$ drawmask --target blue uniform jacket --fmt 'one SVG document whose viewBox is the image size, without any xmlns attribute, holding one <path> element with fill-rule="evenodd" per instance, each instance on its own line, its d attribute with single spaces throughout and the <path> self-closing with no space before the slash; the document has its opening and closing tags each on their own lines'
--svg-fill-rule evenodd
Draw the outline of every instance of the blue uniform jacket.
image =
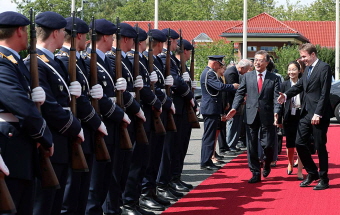
<svg viewBox="0 0 340 215">
<path fill-rule="evenodd" d="M 19 59 L 13 56 L 11 52 L 5 48 L 0 47 L 0 113 L 12 113 L 18 120 L 18 122 L 2 121 L 0 123 L 0 147 L 2 151 L 2 156 L 10 171 L 9 177 L 31 180 L 34 178 L 37 166 L 36 159 L 37 152 L 36 147 L 37 142 L 41 143 L 43 147 L 48 148 L 52 146 L 52 135 L 45 121 L 42 117 L 35 105 L 30 98 L 30 89 L 29 85 L 30 81 L 30 74 L 23 62 Z M 14 58 L 10 58 L 11 54 Z"/>
<path fill-rule="evenodd" d="M 56 58 L 52 59 L 46 55 L 41 50 L 37 49 L 39 78 L 40 85 L 44 90 L 46 94 L 46 100 L 41 107 L 41 112 L 52 132 L 55 149 L 54 154 L 51 158 L 51 162 L 58 163 L 69 163 L 69 138 L 76 138 L 82 128 L 79 121 L 70 111 L 65 109 L 69 107 L 70 99 L 70 95 L 68 89 L 69 78 L 66 69 L 60 61 Z M 30 57 L 28 56 L 24 61 L 27 68 L 30 68 Z"/>
<path fill-rule="evenodd" d="M 184 110 L 185 101 L 189 101 L 193 98 L 193 94 L 190 89 L 187 83 L 185 82 L 180 74 L 180 69 L 179 67 L 180 63 L 178 59 L 175 56 L 171 55 L 170 63 L 171 63 L 170 67 L 172 77 L 173 75 L 174 83 L 172 87 L 171 85 L 171 89 L 173 92 L 173 100 L 176 110 L 176 114 L 181 114 L 185 111 Z M 162 61 L 165 66 L 166 58 L 166 54 L 167 50 L 163 49 L 159 56 L 162 60 Z"/>
<path fill-rule="evenodd" d="M 202 115 L 219 115 L 223 113 L 222 94 L 220 91 L 233 91 L 235 90 L 233 85 L 229 84 L 223 84 L 219 79 L 217 75 L 211 68 L 207 66 L 203 71 L 200 78 L 201 87 L 202 91 L 201 108 L 200 108 Z"/>
<path fill-rule="evenodd" d="M 77 118 L 81 120 L 81 123 L 84 130 L 85 140 L 82 144 L 82 146 L 84 153 L 89 153 L 93 152 L 94 135 L 94 131 L 96 131 L 100 125 L 101 121 L 100 117 L 96 114 L 94 109 L 91 104 L 90 99 L 89 90 L 90 92 L 90 85 L 88 81 L 89 79 L 89 73 L 86 67 L 84 60 L 80 57 L 76 62 L 76 77 L 77 81 L 81 84 L 82 89 L 81 96 L 76 99 L 77 107 Z M 69 55 L 70 51 L 68 48 L 62 47 L 56 55 L 57 58 L 62 62 L 64 66 L 68 69 L 69 63 Z"/>
</svg>

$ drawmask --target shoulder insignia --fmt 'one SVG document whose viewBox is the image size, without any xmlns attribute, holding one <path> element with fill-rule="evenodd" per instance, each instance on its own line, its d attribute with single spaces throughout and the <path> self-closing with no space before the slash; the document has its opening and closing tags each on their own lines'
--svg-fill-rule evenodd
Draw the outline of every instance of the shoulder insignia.
<svg viewBox="0 0 340 215">
<path fill-rule="evenodd" d="M 17 60 L 13 57 L 13 55 L 6 56 L 6 55 L 0 52 L 0 56 L 1 58 L 5 58 L 12 62 L 14 64 L 18 64 Z"/>
<path fill-rule="evenodd" d="M 48 63 L 49 61 L 45 55 L 38 55 L 38 57 L 40 57 L 44 62 Z"/>
<path fill-rule="evenodd" d="M 134 56 L 134 53 L 129 52 L 125 55 L 130 56 Z"/>
<path fill-rule="evenodd" d="M 59 51 L 55 56 L 69 57 L 69 54 L 68 53 L 61 50 L 59 50 Z"/>
</svg>

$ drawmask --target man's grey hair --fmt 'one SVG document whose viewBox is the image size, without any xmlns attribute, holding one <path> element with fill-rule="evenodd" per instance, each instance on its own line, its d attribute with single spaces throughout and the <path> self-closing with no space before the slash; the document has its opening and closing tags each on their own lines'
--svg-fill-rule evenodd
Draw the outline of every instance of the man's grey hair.
<svg viewBox="0 0 340 215">
<path fill-rule="evenodd" d="M 237 66 L 242 68 L 246 67 L 250 67 L 252 63 L 250 60 L 246 59 L 243 59 L 239 61 L 237 65 Z"/>
</svg>

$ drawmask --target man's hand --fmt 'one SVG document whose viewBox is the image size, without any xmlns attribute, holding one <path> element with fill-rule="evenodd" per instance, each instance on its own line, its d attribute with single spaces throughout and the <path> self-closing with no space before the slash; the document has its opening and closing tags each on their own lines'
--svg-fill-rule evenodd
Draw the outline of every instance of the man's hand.
<svg viewBox="0 0 340 215">
<path fill-rule="evenodd" d="M 91 87 L 93 88 L 90 90 L 90 94 L 92 98 L 100 100 L 98 99 L 101 99 L 103 96 L 103 89 L 101 85 L 99 84 L 97 84 Z"/>
<path fill-rule="evenodd" d="M 46 96 L 45 92 L 42 87 L 37 87 L 33 89 L 31 95 L 33 103 L 34 102 L 40 103 L 41 106 L 44 102 L 46 98 Z"/>
<path fill-rule="evenodd" d="M 225 114 L 221 116 L 221 121 L 225 122 L 226 120 L 227 122 L 227 114 L 226 116 Z"/>
<path fill-rule="evenodd" d="M 83 129 L 81 127 L 81 130 L 77 136 L 81 139 L 81 140 L 83 143 L 85 139 L 84 136 Z"/>
<path fill-rule="evenodd" d="M 321 116 L 314 114 L 312 119 L 311 122 L 312 125 L 316 125 L 320 124 L 320 117 Z"/>
<path fill-rule="evenodd" d="M 81 93 L 81 86 L 79 82 L 77 81 L 73 81 L 75 82 L 71 82 L 69 88 L 70 94 L 75 96 L 76 98 L 80 97 Z"/>
<path fill-rule="evenodd" d="M 107 136 L 108 134 L 107 129 L 104 123 L 102 121 L 99 127 L 98 126 L 98 131 Z"/>
<path fill-rule="evenodd" d="M 170 108 L 174 115 L 176 112 L 175 108 L 174 103 L 172 103 Z"/>
<path fill-rule="evenodd" d="M 127 84 L 126 79 L 121 77 L 122 78 L 118 78 L 116 82 L 116 90 L 121 91 L 125 91 L 127 86 Z"/>
<path fill-rule="evenodd" d="M 237 89 L 239 88 L 239 84 L 237 83 L 233 83 L 235 84 L 232 84 L 236 90 Z"/>
<path fill-rule="evenodd" d="M 183 78 L 185 82 L 189 82 L 190 80 L 190 76 L 188 72 L 184 72 L 182 76 L 182 78 Z"/>
<path fill-rule="evenodd" d="M 237 109 L 231 109 L 226 116 L 226 120 L 231 120 L 229 119 L 233 118 L 237 111 L 235 110 Z"/>
<path fill-rule="evenodd" d="M 157 74 L 154 70 L 150 75 L 150 82 L 152 83 L 156 83 L 158 80 Z"/>
<path fill-rule="evenodd" d="M 137 117 L 141 119 L 145 122 L 146 120 L 143 110 L 140 108 L 139 112 L 136 114 Z"/>
<path fill-rule="evenodd" d="M 53 156 L 54 152 L 54 145 L 53 143 L 51 147 L 47 149 L 48 152 L 50 157 Z"/>
<path fill-rule="evenodd" d="M 131 121 L 127 114 L 124 112 L 124 115 L 122 120 L 128 124 L 132 123 L 131 122 Z"/>
<path fill-rule="evenodd" d="M 190 100 L 190 102 L 193 108 L 195 106 L 195 102 L 193 98 Z"/>
<path fill-rule="evenodd" d="M 4 162 L 2 157 L 0 154 L 0 171 L 1 171 L 6 175 L 8 176 L 9 174 L 9 170 L 5 163 Z"/>
<path fill-rule="evenodd" d="M 135 80 L 134 83 L 134 88 L 138 89 L 136 90 L 141 90 L 142 89 L 144 85 L 143 80 L 141 75 L 138 75 Z"/>
<path fill-rule="evenodd" d="M 286 100 L 286 97 L 284 93 L 280 92 L 278 93 L 280 94 L 279 97 L 278 96 L 277 101 L 279 104 L 283 104 Z"/>
<path fill-rule="evenodd" d="M 172 76 L 170 75 L 166 77 L 165 81 L 165 85 L 166 85 L 171 87 L 173 84 L 174 80 Z"/>
<path fill-rule="evenodd" d="M 192 89 L 196 89 L 197 87 L 197 81 L 191 81 L 191 85 Z"/>
</svg>

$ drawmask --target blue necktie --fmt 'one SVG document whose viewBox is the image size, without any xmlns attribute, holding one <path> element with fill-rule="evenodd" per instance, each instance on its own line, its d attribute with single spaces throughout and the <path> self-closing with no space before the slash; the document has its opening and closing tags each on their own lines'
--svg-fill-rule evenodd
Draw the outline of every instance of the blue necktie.
<svg viewBox="0 0 340 215">
<path fill-rule="evenodd" d="M 308 80 L 310 76 L 312 71 L 313 66 L 309 66 L 308 71 L 307 78 Z"/>
</svg>

